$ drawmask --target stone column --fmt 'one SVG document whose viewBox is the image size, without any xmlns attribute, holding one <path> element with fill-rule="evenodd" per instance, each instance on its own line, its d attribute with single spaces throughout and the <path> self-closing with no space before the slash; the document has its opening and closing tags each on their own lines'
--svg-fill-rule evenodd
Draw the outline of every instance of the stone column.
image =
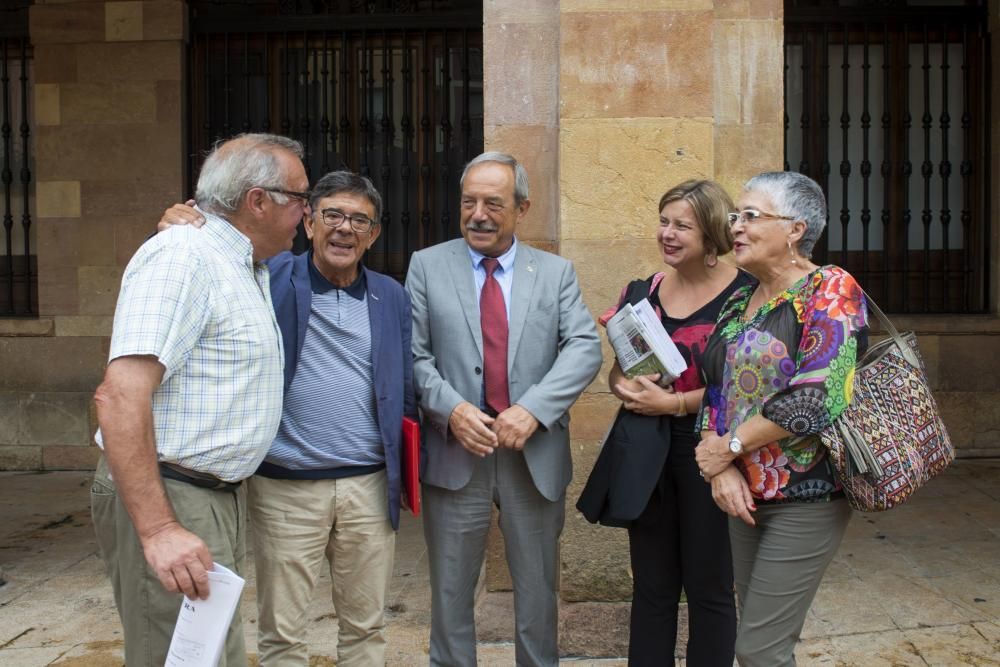
<svg viewBox="0 0 1000 667">
<path fill-rule="evenodd" d="M 102 375 L 122 269 L 143 240 L 153 232 L 161 211 L 183 195 L 185 183 L 184 82 L 186 7 L 182 0 L 140 0 L 120 2 L 69 0 L 37 0 L 30 12 L 30 34 L 34 56 L 33 136 L 36 242 L 40 320 L 27 327 L 0 326 L 0 423 L 0 469 L 87 468 L 96 460 L 96 449 L 90 446 L 95 426 L 89 401 Z"/>
<path fill-rule="evenodd" d="M 519 240 L 544 250 L 557 252 L 559 220 L 558 169 L 558 53 L 559 17 L 558 4 L 549 0 L 485 0 L 483 9 L 485 146 L 487 151 L 495 150 L 513 154 L 525 167 L 529 175 L 531 209 L 517 232 Z M 511 584 L 505 561 L 502 536 L 495 523 L 489 541 L 486 568 L 486 586 L 491 590 L 511 590 Z"/>
<path fill-rule="evenodd" d="M 688 178 L 718 179 L 733 195 L 743 180 L 758 170 L 782 168 L 782 3 L 778 0 L 562 0 L 560 4 L 559 79 L 559 253 L 575 261 L 586 301 L 595 316 L 616 302 L 622 287 L 631 279 L 646 277 L 663 266 L 655 241 L 659 198 L 669 188 Z M 567 493 L 567 521 L 562 543 L 562 599 L 579 605 L 564 605 L 563 650 L 593 655 L 623 655 L 627 627 L 627 605 L 595 605 L 593 601 L 628 601 L 632 594 L 626 531 L 588 525 L 574 508 L 617 406 L 605 383 L 613 352 L 605 344 L 605 367 L 573 409 L 574 481 Z"/>
</svg>

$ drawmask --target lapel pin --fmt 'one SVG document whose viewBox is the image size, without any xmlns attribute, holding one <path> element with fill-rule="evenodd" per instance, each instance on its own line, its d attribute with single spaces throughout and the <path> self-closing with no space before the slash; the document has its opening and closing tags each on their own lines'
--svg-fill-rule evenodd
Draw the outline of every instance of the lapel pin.
<svg viewBox="0 0 1000 667">
<path fill-rule="evenodd" d="M 534 267 L 530 265 L 527 267 L 527 271 L 529 272 L 533 272 L 534 271 Z"/>
</svg>

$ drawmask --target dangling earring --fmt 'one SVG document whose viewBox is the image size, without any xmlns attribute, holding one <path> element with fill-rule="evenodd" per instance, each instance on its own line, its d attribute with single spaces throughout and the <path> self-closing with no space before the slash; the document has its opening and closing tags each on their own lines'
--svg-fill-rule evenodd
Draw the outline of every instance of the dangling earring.
<svg viewBox="0 0 1000 667">
<path fill-rule="evenodd" d="M 791 241 L 788 239 L 787 244 L 791 259 L 791 265 L 798 265 L 796 254 L 792 247 Z"/>
<path fill-rule="evenodd" d="M 714 268 L 718 263 L 717 253 L 713 251 L 710 253 L 706 253 L 704 260 L 705 266 L 709 268 Z"/>
</svg>

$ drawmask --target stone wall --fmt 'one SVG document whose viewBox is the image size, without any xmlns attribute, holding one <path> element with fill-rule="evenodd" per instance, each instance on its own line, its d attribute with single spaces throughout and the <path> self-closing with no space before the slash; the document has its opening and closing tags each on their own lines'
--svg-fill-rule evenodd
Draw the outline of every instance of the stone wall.
<svg viewBox="0 0 1000 667">
<path fill-rule="evenodd" d="M 560 70 L 560 253 L 575 261 L 587 302 L 595 315 L 616 301 L 621 288 L 631 279 L 649 275 L 663 266 L 655 242 L 659 197 L 670 187 L 691 177 L 713 178 L 734 192 L 747 177 L 765 168 L 781 168 L 782 6 L 781 1 L 679 1 L 633 2 L 586 0 L 561 1 Z M 575 476 L 568 493 L 567 522 L 563 540 L 562 595 L 564 600 L 625 600 L 631 595 L 626 532 L 591 526 L 573 509 L 617 405 L 605 384 L 613 353 L 605 344 L 605 368 L 573 409 Z"/>
<path fill-rule="evenodd" d="M 0 321 L 0 455 L 0 470 L 92 468 L 98 454 L 91 441 L 95 425 L 90 399 L 102 375 L 122 268 L 153 227 L 166 202 L 176 201 L 183 191 L 184 120 L 185 4 L 180 0 L 154 0 L 115 2 L 37 0 L 30 12 L 30 33 L 34 51 L 33 142 L 40 319 Z"/>
</svg>

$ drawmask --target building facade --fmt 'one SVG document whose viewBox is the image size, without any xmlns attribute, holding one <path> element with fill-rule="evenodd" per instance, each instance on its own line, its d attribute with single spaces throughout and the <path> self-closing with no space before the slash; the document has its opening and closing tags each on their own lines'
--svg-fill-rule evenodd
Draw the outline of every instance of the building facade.
<svg viewBox="0 0 1000 667">
<path fill-rule="evenodd" d="M 339 0 L 12 0 L 0 15 L 3 62 L 3 238 L 0 253 L 0 470 L 86 469 L 95 463 L 93 392 L 102 375 L 122 269 L 168 205 L 189 196 L 202 152 L 216 138 L 247 130 L 285 133 L 307 142 L 310 176 L 344 165 L 369 173 L 387 196 L 386 237 L 368 260 L 374 267 L 401 276 L 414 249 L 457 235 L 457 177 L 465 160 L 485 148 L 511 152 L 529 169 L 533 206 L 519 237 L 574 260 L 588 304 L 595 315 L 614 302 L 624 282 L 658 270 L 656 202 L 667 188 L 690 177 L 715 178 L 736 195 L 743 180 L 762 170 L 797 168 L 821 180 L 830 196 L 830 226 L 819 256 L 850 268 L 895 317 L 897 327 L 916 330 L 936 394 L 961 457 L 1000 456 L 1000 332 L 997 252 L 998 160 L 997 56 L 989 47 L 1000 1 L 870 2 L 863 0 L 531 0 L 437 1 Z M 569 511 L 563 546 L 562 595 L 566 601 L 625 600 L 630 590 L 624 532 L 593 528 Z M 567 500 L 575 502 L 616 406 L 605 383 L 607 366 L 572 410 L 576 475 Z M 508 585 L 498 556 L 487 567 L 491 588 Z"/>
</svg>

